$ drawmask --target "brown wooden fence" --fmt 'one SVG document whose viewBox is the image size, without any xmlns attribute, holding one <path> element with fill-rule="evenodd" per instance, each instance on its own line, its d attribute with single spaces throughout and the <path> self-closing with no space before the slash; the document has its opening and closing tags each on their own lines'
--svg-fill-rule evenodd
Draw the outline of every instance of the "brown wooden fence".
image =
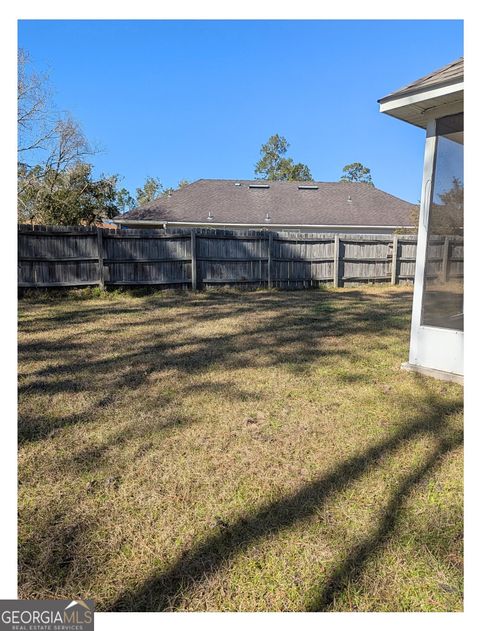
<svg viewBox="0 0 480 631">
<path fill-rule="evenodd" d="M 283 288 L 301 288 L 327 283 L 337 286 L 360 282 L 400 282 L 413 280 L 415 271 L 416 235 L 313 234 L 212 230 L 179 231 L 173 234 L 160 230 L 112 230 L 78 227 L 64 227 L 20 225 L 18 248 L 18 287 L 63 287 L 89 285 L 154 285 L 197 289 L 223 285 L 259 286 Z M 463 241 L 452 237 L 433 238 L 429 247 L 429 274 L 445 279 L 463 274 Z"/>
</svg>

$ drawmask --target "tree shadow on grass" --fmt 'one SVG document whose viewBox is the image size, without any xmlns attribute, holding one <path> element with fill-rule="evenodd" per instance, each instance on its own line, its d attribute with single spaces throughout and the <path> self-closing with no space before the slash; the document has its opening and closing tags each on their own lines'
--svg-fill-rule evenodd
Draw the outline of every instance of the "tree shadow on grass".
<svg viewBox="0 0 480 631">
<path fill-rule="evenodd" d="M 247 301 L 236 295 L 215 295 L 213 300 L 189 301 L 201 303 L 201 308 L 192 309 L 186 304 L 184 318 L 166 317 L 170 328 L 162 336 L 157 335 L 158 315 L 141 319 L 142 325 L 147 329 L 119 343 L 111 334 L 105 341 L 111 340 L 111 352 L 99 357 L 93 352 L 86 356 L 83 351 L 85 342 L 77 333 L 61 337 L 63 328 L 79 322 L 78 314 L 71 314 L 72 320 L 60 320 L 53 314 L 55 339 L 19 340 L 19 360 L 42 366 L 20 376 L 19 393 L 23 398 L 35 394 L 42 396 L 63 393 L 90 393 L 93 400 L 89 409 L 84 412 L 75 411 L 61 419 L 50 420 L 46 417 L 35 419 L 20 417 L 19 436 L 21 441 L 30 441 L 47 436 L 52 429 L 89 420 L 95 413 L 95 409 L 104 407 L 124 389 L 132 393 L 147 382 L 152 373 L 174 369 L 180 376 L 192 377 L 220 365 L 225 372 L 238 369 L 240 360 L 244 367 L 285 366 L 293 373 L 309 372 L 313 364 L 321 359 L 326 362 L 349 356 L 352 361 L 363 356 L 361 349 L 337 347 L 329 342 L 356 334 L 375 333 L 377 346 L 381 336 L 406 327 L 405 317 L 410 307 L 410 294 L 399 292 L 405 299 L 393 308 L 392 300 L 397 301 L 399 293 L 387 294 L 380 304 L 372 297 L 365 298 L 358 290 L 340 294 L 305 292 L 294 294 L 250 296 Z M 189 330 L 195 331 L 197 324 L 234 317 L 237 309 L 244 322 L 241 328 L 216 334 L 202 333 L 189 338 Z M 126 316 L 125 330 L 134 331 L 128 315 L 143 311 L 137 306 L 111 304 L 111 308 L 119 325 Z M 21 326 L 23 330 L 35 333 L 39 324 L 34 320 Z M 81 321 L 90 318 L 86 309 L 81 312 Z M 181 299 L 177 298 L 166 302 L 178 306 Z M 253 323 L 250 314 L 259 317 L 259 321 Z M 94 320 L 100 313 L 93 307 Z"/>
<path fill-rule="evenodd" d="M 343 562 L 333 572 L 319 592 L 307 606 L 305 610 L 315 612 L 335 610 L 336 601 L 348 585 L 353 582 L 358 581 L 369 560 L 378 556 L 394 535 L 398 525 L 400 514 L 411 492 L 437 468 L 441 465 L 444 456 L 462 444 L 462 434 L 458 433 L 452 437 L 439 439 L 437 446 L 428 458 L 403 479 L 383 511 L 384 515 L 375 531 L 360 544 L 354 548 Z"/>
<path fill-rule="evenodd" d="M 88 392 L 94 399 L 86 409 L 52 419 L 48 416 L 34 418 L 30 412 L 23 416 L 19 434 L 22 441 L 31 442 L 47 438 L 51 432 L 73 424 L 86 424 L 98 418 L 98 411 L 105 407 L 121 405 L 137 395 L 137 391 L 158 370 L 174 370 L 179 374 L 177 395 L 209 390 L 216 396 L 224 396 L 225 386 L 231 398 L 259 400 L 253 391 L 242 391 L 232 382 L 219 384 L 204 378 L 202 382 L 182 381 L 182 377 L 206 375 L 211 368 L 221 366 L 224 374 L 242 367 L 282 366 L 293 373 L 305 373 L 320 359 L 323 367 L 333 366 L 341 359 L 350 361 L 350 372 L 335 378 L 347 384 L 370 380 L 370 376 L 351 372 L 352 362 L 362 355 L 362 348 L 354 349 L 348 342 L 350 336 L 357 333 L 371 335 L 377 349 L 381 339 L 396 330 L 407 330 L 411 292 L 387 292 L 382 299 L 354 290 L 341 293 L 310 293 L 242 296 L 216 294 L 184 305 L 183 296 L 167 301 L 169 306 L 182 304 L 186 318 L 168 318 L 169 330 L 160 339 L 155 328 L 159 320 L 157 313 L 151 318 L 147 309 L 141 324 L 148 330 L 120 345 L 121 352 L 104 357 L 86 357 L 82 364 L 76 353 L 78 346 L 61 337 L 64 328 L 80 322 L 78 318 L 55 319 L 51 328 L 60 334 L 52 341 L 23 342 L 20 351 L 27 361 L 41 362 L 41 366 L 20 389 L 22 395 Z M 437 461 L 457 444 L 458 437 L 448 438 L 448 416 L 461 408 L 459 404 L 451 404 L 427 394 L 414 401 L 400 403 L 403 408 L 428 409 L 424 414 L 418 412 L 392 436 L 338 465 L 334 470 L 291 495 L 266 505 L 261 510 L 214 534 L 183 556 L 164 574 L 153 574 L 141 585 L 125 591 L 109 606 L 111 610 L 154 611 L 176 609 L 186 591 L 220 569 L 239 552 L 271 533 L 279 532 L 314 514 L 324 502 L 376 466 L 378 460 L 400 448 L 405 441 L 428 435 L 439 440 L 437 452 L 403 480 L 389 504 L 384 519 L 377 529 L 339 565 L 308 605 L 309 610 L 330 610 L 346 583 L 359 577 L 366 563 L 395 532 L 398 515 L 410 490 L 433 469 Z M 112 432 L 101 444 L 80 452 L 72 465 L 82 472 L 100 470 L 110 448 L 132 439 L 131 429 Z M 192 341 L 174 338 L 176 331 L 188 335 L 188 329 L 206 321 L 232 317 L 236 315 L 244 319 L 242 327 L 216 335 L 198 334 Z M 66 544 L 60 535 L 55 553 L 48 563 L 50 582 L 54 584 L 58 558 L 68 568 L 75 568 L 82 558 L 81 543 L 71 559 L 68 535 Z M 178 413 L 152 431 L 162 431 L 188 426 L 192 420 Z M 132 326 L 130 306 L 117 314 L 118 304 L 106 305 L 106 311 L 115 310 L 118 325 Z M 340 340 L 345 337 L 348 344 L 338 347 L 326 344 L 327 339 Z M 163 393 L 147 404 L 161 406 L 168 394 Z M 31 333 L 38 326 L 35 320 L 24 324 Z M 260 320 L 252 323 L 249 314 L 261 316 Z M 45 366 L 50 357 L 58 363 Z M 89 309 L 80 318 L 89 318 Z M 46 542 L 53 533 L 45 532 Z M 90 323 L 101 314 L 95 312 Z"/>
<path fill-rule="evenodd" d="M 79 424 L 87 425 L 95 422 L 102 411 L 110 406 L 122 405 L 122 399 L 118 391 L 122 388 L 133 388 L 144 380 L 144 375 L 133 372 L 122 379 L 116 378 L 114 387 L 101 396 L 96 398 L 82 410 L 56 416 L 46 413 L 42 414 L 29 411 L 19 414 L 18 441 L 19 445 L 54 437 L 60 430 Z M 175 397 L 181 400 L 182 395 L 204 394 L 208 393 L 221 396 L 226 400 L 235 401 L 258 401 L 262 398 L 258 393 L 238 387 L 233 381 L 219 383 L 203 380 L 202 383 L 183 385 L 178 385 L 175 391 Z M 52 394 L 60 392 L 66 392 L 72 394 L 84 391 L 85 386 L 74 380 L 63 379 L 55 381 L 47 387 L 41 382 L 36 381 L 23 388 L 18 388 L 23 396 L 38 392 Z M 165 421 L 161 418 L 158 423 L 158 431 L 164 431 L 169 428 L 176 428 L 185 427 L 193 423 L 194 419 L 181 414 L 179 406 L 176 414 Z M 143 412 L 151 413 L 173 402 L 174 395 L 168 392 L 164 392 L 149 403 L 143 405 Z M 123 431 L 124 438 L 130 434 L 136 430 Z M 118 443 L 117 439 L 112 439 L 113 443 Z"/>
<path fill-rule="evenodd" d="M 421 414 L 403 426 L 391 437 L 346 460 L 328 474 L 306 485 L 294 494 L 269 504 L 254 514 L 231 525 L 219 533 L 213 535 L 183 556 L 166 573 L 154 574 L 140 586 L 124 592 L 109 606 L 109 611 L 157 611 L 174 610 L 179 604 L 186 591 L 220 569 L 237 554 L 268 534 L 279 532 L 312 515 L 331 497 L 374 468 L 380 458 L 393 453 L 407 441 L 423 436 L 434 436 L 438 441 L 438 447 L 423 463 L 403 480 L 386 509 L 386 515 L 377 531 L 349 556 L 347 560 L 336 570 L 319 595 L 308 608 L 315 611 L 328 609 L 341 586 L 349 577 L 358 576 L 367 560 L 378 551 L 395 528 L 399 512 L 408 494 L 440 461 L 443 456 L 461 443 L 461 436 L 452 432 L 448 425 L 448 416 L 461 409 L 461 404 L 435 400 L 432 396 L 421 402 L 429 407 L 428 413 Z"/>
</svg>

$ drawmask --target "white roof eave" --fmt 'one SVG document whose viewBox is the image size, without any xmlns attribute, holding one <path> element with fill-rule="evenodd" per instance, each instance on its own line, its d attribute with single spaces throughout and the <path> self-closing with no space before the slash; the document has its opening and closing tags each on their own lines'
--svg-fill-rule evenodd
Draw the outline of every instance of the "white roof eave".
<svg viewBox="0 0 480 631">
<path fill-rule="evenodd" d="M 429 113 L 433 113 L 439 108 L 450 108 L 456 104 L 463 104 L 464 80 L 447 85 L 441 86 L 426 90 L 425 89 L 395 98 L 395 94 L 380 101 L 380 112 L 388 114 L 397 118 L 418 126 L 426 127 L 429 117 Z"/>
</svg>

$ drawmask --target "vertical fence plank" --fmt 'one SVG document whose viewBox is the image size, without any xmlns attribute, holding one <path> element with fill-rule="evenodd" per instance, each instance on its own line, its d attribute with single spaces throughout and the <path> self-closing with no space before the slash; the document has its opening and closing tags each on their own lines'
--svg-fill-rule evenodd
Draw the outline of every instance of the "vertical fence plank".
<svg viewBox="0 0 480 631">
<path fill-rule="evenodd" d="M 391 270 L 391 284 L 396 286 L 397 280 L 397 271 L 398 249 L 398 236 L 396 233 L 393 237 L 392 249 Z"/>
<path fill-rule="evenodd" d="M 192 230 L 191 235 L 191 285 L 192 291 L 197 291 L 197 265 L 196 242 L 196 234 L 194 230 Z"/>
<path fill-rule="evenodd" d="M 104 254 L 103 250 L 104 246 L 103 243 L 103 231 L 101 228 L 97 228 L 97 237 L 98 259 L 98 275 L 100 288 L 103 289 L 105 288 L 104 262 Z"/>
<path fill-rule="evenodd" d="M 268 240 L 267 269 L 268 289 L 272 288 L 272 284 L 273 252 L 273 233 L 269 232 Z"/>
<path fill-rule="evenodd" d="M 335 288 L 339 287 L 340 253 L 340 242 L 339 235 L 335 233 L 334 244 L 334 253 L 333 276 L 333 284 Z"/>
<path fill-rule="evenodd" d="M 446 235 L 444 242 L 443 249 L 442 270 L 441 275 L 442 273 L 442 282 L 445 283 L 448 281 L 449 254 L 450 250 L 450 238 Z"/>
</svg>

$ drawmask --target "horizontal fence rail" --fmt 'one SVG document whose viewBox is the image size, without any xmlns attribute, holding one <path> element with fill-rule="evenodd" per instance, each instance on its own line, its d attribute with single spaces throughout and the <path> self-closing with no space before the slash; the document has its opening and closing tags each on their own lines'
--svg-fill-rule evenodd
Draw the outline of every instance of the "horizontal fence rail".
<svg viewBox="0 0 480 631">
<path fill-rule="evenodd" d="M 18 287 L 70 287 L 88 285 L 111 286 L 152 285 L 198 289 L 221 285 L 258 286 L 273 288 L 303 288 L 328 283 L 338 286 L 351 283 L 413 281 L 415 273 L 416 235 L 325 234 L 212 230 L 180 230 L 169 234 L 162 230 L 112 230 L 96 228 L 19 225 L 18 242 Z M 444 282 L 463 275 L 463 238 L 450 236 L 440 236 L 429 239 L 427 274 Z"/>
</svg>

